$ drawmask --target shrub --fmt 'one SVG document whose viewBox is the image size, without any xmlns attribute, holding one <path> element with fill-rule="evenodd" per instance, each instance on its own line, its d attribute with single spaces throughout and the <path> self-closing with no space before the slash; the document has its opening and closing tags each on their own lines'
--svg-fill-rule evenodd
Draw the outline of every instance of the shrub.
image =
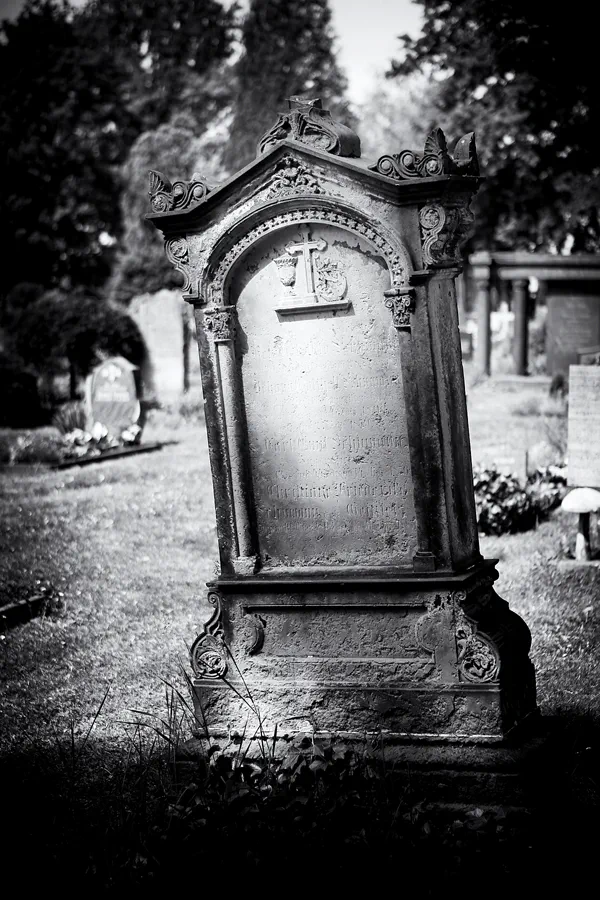
<svg viewBox="0 0 600 900">
<path fill-rule="evenodd" d="M 527 483 L 524 487 L 514 475 L 501 473 L 495 466 L 487 468 L 474 467 L 474 487 L 479 531 L 488 535 L 510 534 L 525 531 L 535 527 L 540 520 L 544 518 L 559 505 L 566 490 L 566 467 L 550 466 L 538 469 L 528 477 Z"/>
<path fill-rule="evenodd" d="M 0 406 L 0 426 L 20 428 L 34 427 L 47 423 L 47 413 L 41 405 L 37 386 L 37 379 L 34 373 L 28 369 L 21 357 L 9 350 L 4 350 L 0 355 L 0 395 L 2 399 Z"/>
<path fill-rule="evenodd" d="M 5 431 L 0 434 L 0 463 L 12 465 L 16 464 L 55 463 L 61 461 L 65 447 L 65 441 L 54 428 L 43 428 L 31 430 L 15 430 Z"/>
</svg>

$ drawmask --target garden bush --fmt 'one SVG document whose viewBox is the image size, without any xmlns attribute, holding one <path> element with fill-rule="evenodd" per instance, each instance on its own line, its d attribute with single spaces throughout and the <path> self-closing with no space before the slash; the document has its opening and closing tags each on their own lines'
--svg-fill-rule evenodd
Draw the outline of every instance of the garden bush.
<svg viewBox="0 0 600 900">
<path fill-rule="evenodd" d="M 36 376 L 17 353 L 5 348 L 0 354 L 0 394 L 2 401 L 0 408 L 0 427 L 28 428 L 48 424 L 48 414 L 40 402 Z"/>
<path fill-rule="evenodd" d="M 487 535 L 511 534 L 532 529 L 554 509 L 559 505 L 566 491 L 566 466 L 550 466 L 538 469 L 528 477 L 526 485 L 522 485 L 518 478 L 512 474 L 501 473 L 496 466 L 486 468 L 482 467 L 474 467 L 474 487 L 479 531 Z"/>
</svg>

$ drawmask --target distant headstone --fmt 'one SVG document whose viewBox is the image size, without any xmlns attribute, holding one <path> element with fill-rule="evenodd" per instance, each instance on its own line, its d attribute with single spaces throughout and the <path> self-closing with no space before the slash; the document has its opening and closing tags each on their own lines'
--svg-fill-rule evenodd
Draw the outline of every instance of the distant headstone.
<svg viewBox="0 0 600 900">
<path fill-rule="evenodd" d="M 130 302 L 129 313 L 136 323 L 144 339 L 148 355 L 147 366 L 141 370 L 145 396 L 155 398 L 161 403 L 175 400 L 180 397 L 186 388 L 186 361 L 189 345 L 189 337 L 186 319 L 187 309 L 180 292 L 165 289 L 153 294 L 147 294 L 136 297 Z M 197 353 L 189 355 L 197 357 Z"/>
<path fill-rule="evenodd" d="M 578 357 L 577 362 L 578 365 L 600 365 L 600 344 L 595 344 L 595 345 L 582 348 L 579 349 L 577 353 Z"/>
<path fill-rule="evenodd" d="M 87 392 L 91 424 L 99 423 L 104 426 L 113 437 L 118 438 L 129 427 L 140 422 L 140 405 L 138 388 L 135 375 L 136 369 L 129 361 L 121 357 L 114 357 L 106 360 L 97 367 L 88 379 Z"/>
<path fill-rule="evenodd" d="M 460 334 L 461 352 L 463 360 L 468 361 L 472 359 L 473 355 L 474 341 L 472 332 L 460 329 Z"/>
<path fill-rule="evenodd" d="M 546 331 L 547 372 L 552 375 L 561 372 L 567 374 L 570 366 L 578 363 L 578 350 L 600 342 L 600 298 L 598 294 L 598 286 L 589 286 L 584 282 L 549 282 L 547 299 L 548 309 Z"/>
<path fill-rule="evenodd" d="M 220 574 L 207 588 L 212 614 L 190 649 L 196 704 L 213 737 L 245 732 L 249 697 L 260 712 L 260 735 L 309 731 L 395 741 L 499 740 L 537 709 L 527 626 L 494 592 L 495 562 L 480 556 L 455 288 L 461 247 L 471 228 L 469 201 L 479 184 L 473 134 L 460 139 L 451 157 L 439 128 L 428 137 L 424 151 L 381 156 L 372 166 L 360 161 L 360 140 L 350 129 L 335 123 L 318 102 L 295 98 L 259 144 L 259 158 L 213 191 L 155 174 L 151 182 L 152 222 L 165 233 L 167 256 L 185 278 L 183 294 L 195 307 L 220 555 Z"/>
<path fill-rule="evenodd" d="M 600 488 L 600 366 L 584 365 L 571 365 L 569 369 L 568 447 L 568 485 L 575 486 Z"/>
</svg>

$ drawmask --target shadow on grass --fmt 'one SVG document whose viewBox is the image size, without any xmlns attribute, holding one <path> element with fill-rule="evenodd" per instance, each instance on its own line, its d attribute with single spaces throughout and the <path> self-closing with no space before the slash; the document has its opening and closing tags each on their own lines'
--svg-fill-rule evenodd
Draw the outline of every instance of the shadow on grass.
<svg viewBox="0 0 600 900">
<path fill-rule="evenodd" d="M 393 876 L 422 896 L 464 897 L 465 884 L 475 878 L 487 897 L 497 896 L 518 885 L 552 889 L 563 876 L 575 884 L 595 868 L 600 806 L 600 721 L 564 715 L 553 720 L 553 737 L 542 775 L 547 787 L 536 810 L 432 809 L 435 798 L 412 795 L 393 778 L 393 771 L 374 764 L 362 765 L 344 747 L 302 757 L 290 767 L 226 756 L 217 750 L 185 767 L 185 778 L 168 751 L 136 730 L 123 742 L 89 741 L 29 746 L 0 760 L 4 797 L 2 846 L 5 858 L 19 871 L 19 890 L 91 888 L 95 891 L 134 888 L 155 892 L 224 886 L 254 875 L 281 877 L 290 888 L 294 873 L 309 886 L 308 867 L 315 877 L 331 876 L 340 884 L 369 876 L 372 887 Z"/>
</svg>

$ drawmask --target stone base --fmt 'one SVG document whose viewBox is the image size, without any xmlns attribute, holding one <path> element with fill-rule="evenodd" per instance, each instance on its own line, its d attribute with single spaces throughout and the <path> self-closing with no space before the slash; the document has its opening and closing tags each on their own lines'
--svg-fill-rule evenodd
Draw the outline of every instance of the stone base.
<svg viewBox="0 0 600 900">
<path fill-rule="evenodd" d="M 493 560 L 487 560 L 462 575 L 398 573 L 394 574 L 275 578 L 263 575 L 243 578 L 223 578 L 209 586 L 209 599 L 215 611 L 192 647 L 191 658 L 195 676 L 195 701 L 198 720 L 206 723 L 209 734 L 221 740 L 231 734 L 331 733 L 358 738 L 383 736 L 386 742 L 403 740 L 500 742 L 536 711 L 534 672 L 528 657 L 530 634 L 525 624 L 492 589 L 496 574 Z"/>
<path fill-rule="evenodd" d="M 473 743 L 452 744 L 394 739 L 387 737 L 384 741 L 357 736 L 337 736 L 329 734 L 309 734 L 311 739 L 326 744 L 338 740 L 373 761 L 375 767 L 385 761 L 385 778 L 390 790 L 398 790 L 407 804 L 438 808 L 480 808 L 510 810 L 532 810 L 547 804 L 549 786 L 555 782 L 557 767 L 552 761 L 555 731 L 550 720 L 534 715 L 513 740 L 505 740 L 493 746 Z M 239 756 L 242 748 L 245 758 L 264 757 L 265 752 L 276 759 L 283 759 L 289 748 L 289 741 L 281 737 L 262 745 L 247 735 L 250 739 L 240 749 L 239 742 L 219 743 L 222 750 Z M 214 741 L 195 739 L 180 748 L 178 760 L 180 781 L 193 780 L 193 767 Z"/>
</svg>

